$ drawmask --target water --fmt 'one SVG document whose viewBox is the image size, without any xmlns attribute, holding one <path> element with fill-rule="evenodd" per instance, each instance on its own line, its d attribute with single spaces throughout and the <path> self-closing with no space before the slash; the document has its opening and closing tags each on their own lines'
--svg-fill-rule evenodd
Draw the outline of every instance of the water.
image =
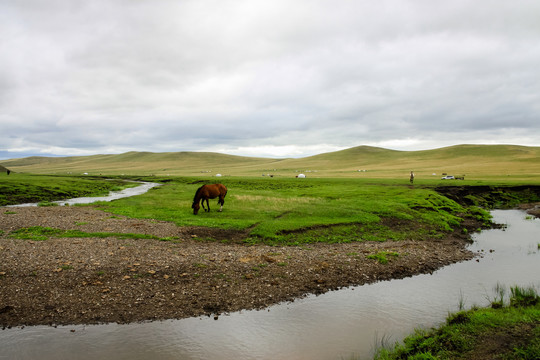
<svg viewBox="0 0 540 360">
<path fill-rule="evenodd" d="M 0 359 L 91 359 L 100 358 L 123 359 L 273 359 L 346 359 L 354 355 L 363 359 L 370 358 L 376 343 L 383 339 L 398 341 L 418 327 L 428 328 L 443 323 L 448 313 L 458 310 L 460 302 L 465 302 L 466 307 L 487 305 L 495 296 L 493 289 L 498 283 L 508 287 L 516 285 L 527 286 L 533 285 L 540 289 L 540 257 L 538 248 L 540 229 L 540 220 L 528 219 L 523 211 L 493 211 L 495 222 L 508 224 L 507 230 L 489 230 L 476 235 L 471 250 L 483 252 L 482 258 L 448 266 L 430 275 L 422 275 L 400 280 L 386 281 L 310 297 L 288 304 L 281 304 L 262 311 L 246 311 L 223 316 L 216 320 L 207 317 L 129 325 L 69 326 L 55 328 L 43 326 L 0 331 Z"/>
<path fill-rule="evenodd" d="M 61 206 L 67 205 L 84 204 L 88 204 L 100 201 L 111 201 L 127 197 L 144 194 L 149 190 L 154 187 L 160 186 L 162 184 L 146 182 L 141 182 L 141 185 L 137 186 L 138 187 L 127 188 L 120 191 L 111 191 L 107 196 L 97 197 L 82 197 L 69 199 L 65 200 L 56 201 L 52 202 Z M 5 207 L 19 207 L 38 206 L 38 203 L 24 203 L 26 204 L 9 205 Z"/>
</svg>

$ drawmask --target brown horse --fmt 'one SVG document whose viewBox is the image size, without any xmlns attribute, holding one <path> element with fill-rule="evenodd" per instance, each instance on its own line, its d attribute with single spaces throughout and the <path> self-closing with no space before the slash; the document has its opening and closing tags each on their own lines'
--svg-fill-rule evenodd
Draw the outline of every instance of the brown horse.
<svg viewBox="0 0 540 360">
<path fill-rule="evenodd" d="M 219 196 L 218 202 L 221 206 L 219 210 L 217 210 L 221 212 L 224 204 L 224 199 L 227 193 L 227 189 L 223 184 L 217 183 L 218 184 L 203 185 L 196 191 L 193 202 L 192 207 L 195 215 L 197 214 L 200 208 L 199 202 L 201 203 L 204 210 L 209 212 L 210 210 L 208 199 L 213 199 Z M 208 210 L 205 208 L 204 203 L 205 199 Z"/>
</svg>

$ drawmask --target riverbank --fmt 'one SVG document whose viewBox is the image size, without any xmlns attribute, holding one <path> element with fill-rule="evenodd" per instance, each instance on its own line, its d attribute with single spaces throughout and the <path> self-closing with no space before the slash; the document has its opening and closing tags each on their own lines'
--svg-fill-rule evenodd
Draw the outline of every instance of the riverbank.
<svg viewBox="0 0 540 360">
<path fill-rule="evenodd" d="M 375 360 L 391 360 L 408 358 L 455 359 L 481 360 L 486 359 L 540 359 L 540 299 L 534 287 L 526 288 L 515 286 L 509 290 L 510 297 L 507 302 L 505 296 L 506 288 L 501 288 L 489 308 L 475 308 L 450 314 L 445 323 L 436 329 L 420 330 L 404 339 L 403 344 L 398 344 L 392 349 L 381 348 L 375 356 Z"/>
<path fill-rule="evenodd" d="M 465 249 L 468 237 L 464 232 L 449 233 L 445 238 L 378 242 L 359 242 L 343 244 L 309 244 L 299 247 L 284 247 L 242 244 L 246 232 L 192 227 L 179 227 L 169 222 L 135 219 L 110 214 L 91 207 L 37 207 L 31 208 L 2 209 L 0 213 L 0 255 L 3 260 L 0 266 L 0 326 L 5 327 L 45 324 L 52 325 L 76 324 L 123 323 L 192 317 L 206 315 L 218 318 L 219 314 L 247 309 L 261 309 L 277 303 L 293 300 L 309 294 L 319 294 L 344 287 L 427 273 L 452 263 L 471 259 L 476 255 Z M 76 237 L 65 237 L 57 234 L 33 239 L 23 239 L 16 235 L 16 230 L 33 226 L 79 231 L 87 235 Z M 121 234 L 146 234 L 154 237 L 143 239 Z M 470 229 L 477 229 L 479 224 L 468 224 Z M 106 238 L 97 233 L 111 233 Z"/>
</svg>

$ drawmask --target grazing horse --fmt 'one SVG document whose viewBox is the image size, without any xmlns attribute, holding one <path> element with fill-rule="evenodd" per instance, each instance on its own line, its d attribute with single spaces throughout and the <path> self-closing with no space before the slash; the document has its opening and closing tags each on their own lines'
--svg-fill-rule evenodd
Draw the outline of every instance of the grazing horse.
<svg viewBox="0 0 540 360">
<path fill-rule="evenodd" d="M 210 210 L 208 199 L 213 199 L 219 196 L 218 202 L 221 206 L 219 210 L 217 210 L 221 212 L 224 204 L 224 199 L 227 193 L 227 188 L 223 185 L 219 183 L 216 184 L 204 185 L 199 188 L 196 192 L 194 198 L 192 206 L 194 214 L 196 215 L 200 208 L 199 202 L 201 203 L 204 210 L 209 212 Z M 205 199 L 208 210 L 205 208 L 204 203 Z"/>
</svg>

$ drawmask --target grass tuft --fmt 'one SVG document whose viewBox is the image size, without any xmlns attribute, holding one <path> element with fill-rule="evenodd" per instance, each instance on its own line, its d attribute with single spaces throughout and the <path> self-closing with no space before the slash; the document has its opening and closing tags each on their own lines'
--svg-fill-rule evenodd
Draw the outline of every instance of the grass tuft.
<svg viewBox="0 0 540 360">
<path fill-rule="evenodd" d="M 89 233 L 78 230 L 69 230 L 57 229 L 49 227 L 33 226 L 35 227 L 21 228 L 10 233 L 9 237 L 22 240 L 43 241 L 47 240 L 50 238 L 88 238 L 93 237 L 102 238 L 113 237 L 125 239 L 160 239 L 159 237 L 152 235 L 145 234 L 121 233 L 93 232 Z"/>
<path fill-rule="evenodd" d="M 514 307 L 524 307 L 533 306 L 538 304 L 540 299 L 536 290 L 534 287 L 529 287 L 525 288 L 516 286 L 511 288 L 510 305 Z"/>
<path fill-rule="evenodd" d="M 367 258 L 376 260 L 381 264 L 387 264 L 389 261 L 389 256 L 392 257 L 397 257 L 400 255 L 396 252 L 386 251 L 381 251 L 374 254 L 368 255 Z"/>
</svg>

